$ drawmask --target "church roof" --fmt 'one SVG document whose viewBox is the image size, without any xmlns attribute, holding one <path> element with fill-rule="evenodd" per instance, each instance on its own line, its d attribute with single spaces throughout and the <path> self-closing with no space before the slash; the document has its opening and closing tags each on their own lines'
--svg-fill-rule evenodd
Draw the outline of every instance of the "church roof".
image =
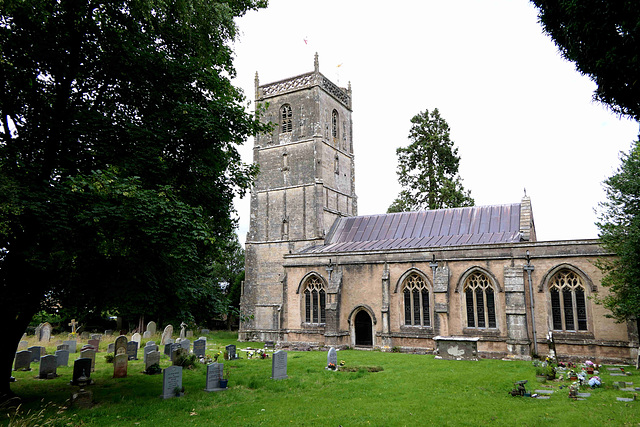
<svg viewBox="0 0 640 427">
<path fill-rule="evenodd" d="M 350 252 L 361 251 L 404 249 L 517 242 L 523 240 L 520 228 L 520 219 L 521 203 L 516 204 L 468 207 L 352 217 L 343 217 L 336 220 L 325 240 L 324 245 L 307 248 L 302 253 Z"/>
</svg>

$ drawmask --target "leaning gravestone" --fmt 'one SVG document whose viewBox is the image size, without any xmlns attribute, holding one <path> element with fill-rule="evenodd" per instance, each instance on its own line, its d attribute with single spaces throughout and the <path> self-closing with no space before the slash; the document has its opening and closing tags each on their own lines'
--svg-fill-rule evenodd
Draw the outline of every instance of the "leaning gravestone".
<svg viewBox="0 0 640 427">
<path fill-rule="evenodd" d="M 148 372 L 149 368 L 154 365 L 157 364 L 159 365 L 160 361 L 160 352 L 155 350 L 150 352 L 149 352 L 146 357 L 145 364 L 145 372 Z"/>
<path fill-rule="evenodd" d="M 24 350 L 16 353 L 15 358 L 14 371 L 27 371 L 31 370 L 30 365 L 32 358 L 32 353 L 28 350 Z"/>
<path fill-rule="evenodd" d="M 182 366 L 169 366 L 163 370 L 163 390 L 162 395 L 164 399 L 170 398 L 177 397 L 182 395 Z"/>
<path fill-rule="evenodd" d="M 137 342 L 139 347 L 140 347 L 142 338 L 141 337 L 140 333 L 137 333 L 137 332 L 132 335 L 131 341 L 133 341 Z"/>
<path fill-rule="evenodd" d="M 44 347 L 38 346 L 33 346 L 28 348 L 28 351 L 32 352 L 31 353 L 31 362 L 36 362 L 36 363 L 40 361 L 41 356 L 45 355 L 47 353 L 44 351 Z"/>
<path fill-rule="evenodd" d="M 50 341 L 52 333 L 52 326 L 48 322 L 44 322 L 46 323 L 42 324 L 39 332 L 38 341 L 47 343 Z"/>
<path fill-rule="evenodd" d="M 142 337 L 143 339 L 147 339 L 151 337 L 151 333 L 148 331 L 144 331 Z"/>
<path fill-rule="evenodd" d="M 232 344 L 231 345 L 227 345 L 225 348 L 225 352 L 226 350 L 228 360 L 233 360 L 237 358 L 236 351 L 236 346 Z"/>
<path fill-rule="evenodd" d="M 96 353 L 95 351 L 91 349 L 87 349 L 80 352 L 80 358 L 87 358 L 91 360 L 92 361 L 91 366 L 91 368 L 92 372 L 95 368 L 95 359 Z"/>
<path fill-rule="evenodd" d="M 223 363 L 212 363 L 207 365 L 206 382 L 206 386 L 205 391 L 210 392 L 224 390 L 219 386 L 219 382 L 223 377 Z"/>
<path fill-rule="evenodd" d="M 35 329 L 34 334 L 35 337 L 39 342 L 41 334 L 41 329 L 43 325 L 43 323 L 40 323 Z"/>
<path fill-rule="evenodd" d="M 69 355 L 69 351 L 67 350 L 56 350 L 55 354 L 57 361 L 57 366 L 68 366 Z"/>
<path fill-rule="evenodd" d="M 127 337 L 123 335 L 119 335 L 116 339 L 114 343 L 114 353 L 115 355 L 122 354 L 127 354 Z"/>
<path fill-rule="evenodd" d="M 277 380 L 278 379 L 284 379 L 288 378 L 287 373 L 287 352 L 280 350 L 273 354 L 272 363 L 272 374 L 271 379 Z"/>
<path fill-rule="evenodd" d="M 195 341 L 194 340 L 193 349 L 193 353 L 198 357 L 205 357 L 206 349 L 206 340 L 199 339 Z"/>
<path fill-rule="evenodd" d="M 152 335 L 154 335 L 157 331 L 157 326 L 155 322 L 153 321 L 149 321 L 146 327 L 146 330 Z"/>
<path fill-rule="evenodd" d="M 75 360 L 74 364 L 72 380 L 71 381 L 71 385 L 79 385 L 78 381 L 82 375 L 90 381 L 91 371 L 91 366 L 92 360 L 88 358 L 80 358 Z"/>
<path fill-rule="evenodd" d="M 131 360 L 138 360 L 137 356 L 138 348 L 138 342 L 134 341 L 129 341 L 127 344 L 127 351 L 128 359 Z"/>
<path fill-rule="evenodd" d="M 163 345 L 169 343 L 169 339 L 171 339 L 173 334 L 173 326 L 171 325 L 167 325 L 164 330 L 162 336 L 161 341 L 161 345 Z"/>
<path fill-rule="evenodd" d="M 70 353 L 76 353 L 77 349 L 77 341 L 75 340 L 67 340 L 62 342 L 65 344 L 69 346 L 69 349 Z"/>
<path fill-rule="evenodd" d="M 328 365 L 333 364 L 334 367 L 337 367 L 337 353 L 335 349 L 332 346 L 328 352 L 327 359 L 327 366 L 330 366 Z"/>
<path fill-rule="evenodd" d="M 42 379 L 52 379 L 57 377 L 57 372 L 56 374 L 57 366 L 57 357 L 54 355 L 46 355 L 41 357 L 40 361 L 39 378 Z"/>
<path fill-rule="evenodd" d="M 91 345 L 97 353 L 98 351 L 99 353 L 99 348 L 100 340 L 93 339 L 89 339 L 91 340 L 88 340 L 88 345 Z"/>
<path fill-rule="evenodd" d="M 114 368 L 113 378 L 123 378 L 127 376 L 128 360 L 128 356 L 125 354 L 117 354 L 114 358 L 113 362 Z"/>
</svg>

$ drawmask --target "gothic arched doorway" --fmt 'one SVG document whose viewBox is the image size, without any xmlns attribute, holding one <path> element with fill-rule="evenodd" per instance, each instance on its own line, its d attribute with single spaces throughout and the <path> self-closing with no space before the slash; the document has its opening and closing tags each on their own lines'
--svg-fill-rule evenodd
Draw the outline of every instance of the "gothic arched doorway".
<svg viewBox="0 0 640 427">
<path fill-rule="evenodd" d="M 373 346 L 372 320 L 370 316 L 366 310 L 360 310 L 356 315 L 354 320 L 355 328 L 355 346 Z"/>
</svg>

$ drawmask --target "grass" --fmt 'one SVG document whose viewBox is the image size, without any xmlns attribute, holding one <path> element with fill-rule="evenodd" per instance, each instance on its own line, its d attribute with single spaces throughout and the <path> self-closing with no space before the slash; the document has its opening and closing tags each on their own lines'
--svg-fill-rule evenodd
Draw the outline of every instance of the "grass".
<svg viewBox="0 0 640 427">
<path fill-rule="evenodd" d="M 162 375 L 149 376 L 141 373 L 144 368 L 142 360 L 129 362 L 128 378 L 112 379 L 113 367 L 104 361 L 106 343 L 102 342 L 96 361 L 95 385 L 90 386 L 96 405 L 90 409 L 68 408 L 68 398 L 78 388 L 68 385 L 72 372 L 72 366 L 58 368 L 59 378 L 52 380 L 35 380 L 38 365 L 33 363 L 31 372 L 14 372 L 18 382 L 13 384 L 13 390 L 24 399 L 20 413 L 10 425 L 38 425 L 33 419 L 20 423 L 42 411 L 41 420 L 55 426 L 87 426 L 230 425 L 247 426 L 270 425 L 316 425 L 351 426 L 358 425 L 393 426 L 433 424 L 446 425 L 582 425 L 591 424 L 636 425 L 640 424 L 639 402 L 617 402 L 616 396 L 630 397 L 632 393 L 615 390 L 612 382 L 626 379 L 640 386 L 640 375 L 634 368 L 630 377 L 612 377 L 603 369 L 601 376 L 606 386 L 588 391 L 593 394 L 583 402 L 568 399 L 567 382 L 554 381 L 543 384 L 536 382 L 535 369 L 530 362 L 489 360 L 475 362 L 435 360 L 433 356 L 348 350 L 338 351 L 338 359 L 346 362 L 345 367 L 358 367 L 354 372 L 325 370 L 327 352 L 288 352 L 288 380 L 270 380 L 271 360 L 245 359 L 224 362 L 224 370 L 230 374 L 228 391 L 210 393 L 204 392 L 206 369 L 205 364 L 183 372 L 184 397 L 164 400 L 160 397 L 162 390 Z M 556 392 L 547 400 L 509 396 L 514 381 L 529 379 L 528 390 L 551 388 Z M 224 349 L 225 345 L 234 343 L 241 349 L 249 346 L 262 347 L 262 343 L 237 343 L 235 334 L 216 332 L 208 336 L 208 353 Z M 12 412 L 5 409 L 2 414 L 5 426 Z M 160 363 L 163 368 L 171 363 L 163 358 Z M 368 372 L 370 367 L 383 368 L 377 372 Z"/>
</svg>

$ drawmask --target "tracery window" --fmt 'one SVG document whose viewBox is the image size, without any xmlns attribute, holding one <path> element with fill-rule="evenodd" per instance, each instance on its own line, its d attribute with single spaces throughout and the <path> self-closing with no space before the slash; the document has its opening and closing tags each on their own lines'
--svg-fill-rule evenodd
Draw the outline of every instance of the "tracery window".
<svg viewBox="0 0 640 427">
<path fill-rule="evenodd" d="M 405 279 L 403 294 L 404 294 L 404 303 L 405 325 L 430 327 L 431 325 L 430 305 L 429 292 L 427 285 L 423 277 L 416 273 L 412 273 Z"/>
<path fill-rule="evenodd" d="M 580 331 L 587 331 L 587 325 L 586 302 L 585 288 L 579 276 L 571 270 L 565 269 L 555 274 L 550 282 L 549 288 L 551 300 L 553 330 Z"/>
<path fill-rule="evenodd" d="M 336 110 L 332 110 L 332 137 L 334 138 L 338 138 L 338 113 Z"/>
<path fill-rule="evenodd" d="M 305 304 L 305 323 L 325 323 L 326 319 L 325 313 L 326 303 L 326 294 L 323 282 L 316 276 L 312 276 L 307 279 L 304 292 Z"/>
<path fill-rule="evenodd" d="M 467 279 L 464 286 L 464 292 L 466 301 L 467 323 L 467 327 L 472 328 L 496 328 L 496 315 L 494 289 L 487 275 L 481 272 L 473 272 Z"/>
<path fill-rule="evenodd" d="M 281 133 L 285 133 L 292 132 L 292 110 L 290 104 L 286 104 L 281 107 L 280 111 L 281 123 Z"/>
</svg>

